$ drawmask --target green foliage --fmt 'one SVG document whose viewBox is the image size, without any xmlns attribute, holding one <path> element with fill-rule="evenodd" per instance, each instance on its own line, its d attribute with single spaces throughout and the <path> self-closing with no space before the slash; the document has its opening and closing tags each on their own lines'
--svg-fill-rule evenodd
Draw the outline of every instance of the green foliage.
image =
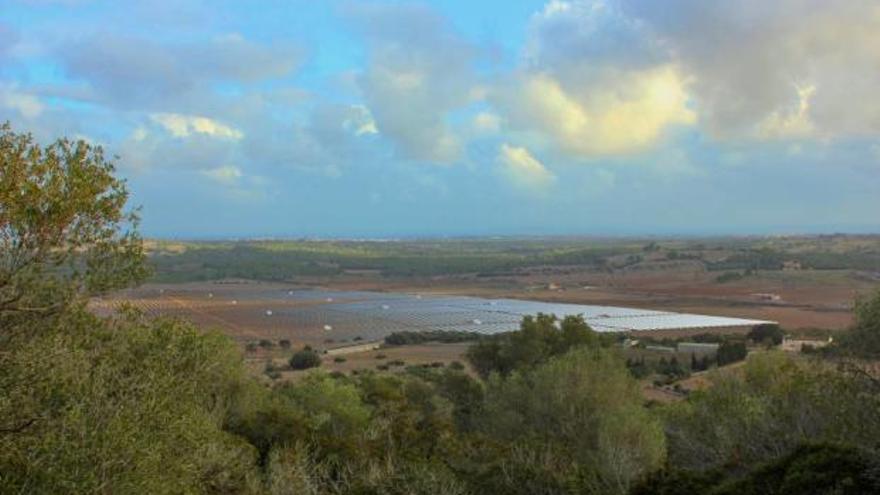
<svg viewBox="0 0 880 495">
<path fill-rule="evenodd" d="M 105 159 L 102 149 L 81 141 L 60 140 L 43 148 L 28 134 L 16 134 L 7 123 L 0 127 L 0 350 L 11 338 L 39 331 L 41 322 L 49 321 L 76 303 L 84 303 L 87 298 L 130 285 L 145 278 L 147 272 L 141 240 L 136 231 L 137 216 L 123 211 L 128 197 L 124 182 L 113 177 L 114 165 Z"/>
<path fill-rule="evenodd" d="M 854 312 L 855 322 L 851 329 L 838 335 L 834 350 L 843 355 L 860 358 L 875 359 L 880 358 L 880 290 L 873 293 L 870 297 L 857 299 Z"/>
<path fill-rule="evenodd" d="M 0 357 L 0 493 L 177 493 L 244 492 L 253 482 L 254 449 L 241 439 L 220 430 L 228 398 L 244 378 L 242 363 L 233 343 L 223 337 L 203 333 L 184 323 L 169 321 L 146 321 L 130 315 L 106 322 L 82 313 L 71 313 L 59 321 L 59 330 L 46 333 Z"/>
<path fill-rule="evenodd" d="M 436 330 L 431 330 L 427 331 L 404 331 L 394 332 L 384 338 L 384 342 L 388 345 L 412 345 L 430 342 L 453 343 L 476 341 L 484 337 L 484 335 L 476 332 Z"/>
<path fill-rule="evenodd" d="M 727 271 L 714 278 L 717 283 L 725 283 L 737 281 L 741 280 L 745 277 L 742 273 L 734 271 Z"/>
<path fill-rule="evenodd" d="M 707 268 L 712 271 L 733 270 L 748 270 L 752 271 L 769 270 L 781 270 L 785 261 L 789 257 L 785 253 L 769 248 L 750 248 L 741 250 L 721 261 L 713 262 L 707 264 Z"/>
<path fill-rule="evenodd" d="M 719 347 L 717 351 L 716 360 L 718 365 L 722 366 L 744 360 L 748 354 L 748 350 L 744 342 L 734 341 L 724 341 Z"/>
<path fill-rule="evenodd" d="M 668 441 L 670 463 L 680 469 L 701 470 L 720 468 L 732 470 L 748 469 L 786 454 L 802 443 L 814 441 L 841 443 L 876 450 L 880 445 L 880 399 L 869 380 L 841 373 L 820 363 L 786 355 L 780 352 L 755 354 L 743 367 L 741 375 L 717 371 L 710 375 L 712 386 L 705 391 L 692 393 L 689 400 L 663 409 Z"/>
<path fill-rule="evenodd" d="M 859 449 L 831 444 L 804 444 L 780 458 L 754 469 L 743 475 L 732 475 L 718 470 L 699 472 L 666 469 L 653 474 L 639 483 L 629 494 L 633 495 L 688 495 L 698 493 L 710 495 L 855 495 L 880 492 L 880 460 L 874 455 Z"/>
<path fill-rule="evenodd" d="M 289 361 L 290 369 L 299 370 L 303 370 L 320 366 L 322 361 L 320 355 L 309 347 L 308 346 L 293 354 Z"/>
<path fill-rule="evenodd" d="M 784 333 L 778 324 L 762 324 L 761 325 L 757 325 L 751 329 L 747 336 L 752 341 L 759 344 L 766 343 L 773 345 L 778 345 L 782 344 L 784 337 Z"/>
<path fill-rule="evenodd" d="M 664 440 L 661 425 L 643 406 L 640 388 L 627 371 L 621 358 L 610 350 L 582 348 L 553 359 L 529 372 L 517 371 L 505 379 L 496 374 L 488 381 L 485 408 L 478 428 L 492 439 L 505 445 L 499 473 L 490 478 L 496 493 L 553 493 L 566 487 L 577 493 L 625 493 L 632 482 L 642 474 L 658 467 L 664 458 Z M 522 472 L 526 479 L 501 475 Z"/>
<path fill-rule="evenodd" d="M 524 317 L 519 331 L 487 337 L 479 341 L 468 350 L 467 358 L 481 376 L 487 377 L 494 372 L 506 375 L 518 369 L 526 369 L 545 362 L 552 357 L 560 355 L 571 349 L 582 346 L 597 347 L 602 344 L 600 337 L 588 327 L 582 316 L 567 316 L 561 321 L 552 315 L 539 314 L 535 317 L 529 316 Z"/>
</svg>

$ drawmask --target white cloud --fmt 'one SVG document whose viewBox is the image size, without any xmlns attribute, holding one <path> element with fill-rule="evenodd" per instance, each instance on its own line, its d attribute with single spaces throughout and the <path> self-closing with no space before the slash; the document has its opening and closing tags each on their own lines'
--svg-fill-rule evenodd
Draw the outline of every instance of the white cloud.
<svg viewBox="0 0 880 495">
<path fill-rule="evenodd" d="M 179 138 L 188 137 L 194 134 L 202 134 L 214 137 L 227 139 L 238 140 L 243 137 L 243 133 L 236 129 L 206 117 L 179 114 L 175 113 L 156 113 L 150 115 L 151 120 L 159 124 L 174 136 Z"/>
<path fill-rule="evenodd" d="M 228 165 L 210 169 L 203 169 L 199 171 L 200 174 L 209 179 L 220 184 L 231 186 L 237 184 L 243 176 L 242 171 L 237 167 Z"/>
<path fill-rule="evenodd" d="M 665 137 L 669 128 L 695 124 L 696 116 L 690 105 L 689 80 L 651 39 L 640 24 L 622 13 L 613 2 L 595 1 L 554 1 L 531 18 L 520 68 L 491 94 L 490 98 L 511 129 L 528 132 L 530 142 L 542 142 L 576 158 L 635 153 L 657 146 Z"/>
<path fill-rule="evenodd" d="M 814 133 L 815 127 L 810 117 L 810 102 L 816 91 L 815 85 L 797 86 L 797 102 L 789 109 L 784 110 L 778 109 L 771 113 L 768 117 L 758 124 L 758 136 L 766 138 L 788 138 L 807 137 Z"/>
<path fill-rule="evenodd" d="M 476 78 L 473 64 L 476 54 L 474 47 L 457 34 L 447 20 L 427 7 L 399 4 L 352 3 L 347 11 L 355 27 L 363 34 L 368 50 L 368 65 L 356 81 L 375 120 L 375 128 L 391 141 L 402 158 L 437 163 L 451 163 L 461 158 L 464 146 L 458 131 L 450 122 L 450 113 L 472 103 Z"/>
<path fill-rule="evenodd" d="M 343 120 L 343 127 L 358 136 L 373 134 L 378 134 L 378 129 L 375 121 L 371 113 L 367 107 L 363 105 L 353 105 L 350 107 L 352 115 Z"/>
<path fill-rule="evenodd" d="M 544 191 L 555 183 L 556 177 L 524 147 L 518 147 L 505 143 L 500 147 L 497 159 L 500 165 L 503 176 L 512 184 L 520 189 L 532 192 L 540 192 Z"/>
<path fill-rule="evenodd" d="M 25 118 L 32 119 L 41 115 L 45 109 L 45 106 L 37 96 L 29 93 L 19 91 L 16 86 L 5 86 L 0 83 L 0 106 L 15 110 Z"/>
<path fill-rule="evenodd" d="M 502 92 L 498 101 L 508 114 L 513 126 L 540 133 L 546 136 L 564 151 L 574 155 L 585 156 L 631 153 L 641 151 L 658 143 L 668 128 L 675 125 L 689 125 L 696 121 L 695 113 L 688 108 L 684 81 L 674 68 L 666 66 L 642 71 L 635 71 L 607 77 L 600 84 L 582 88 L 567 89 L 556 79 L 547 73 L 527 74 L 519 82 Z"/>
<path fill-rule="evenodd" d="M 483 111 L 475 115 L 473 119 L 472 126 L 476 132 L 485 133 L 496 133 L 500 130 L 501 124 L 501 119 L 497 114 L 487 111 Z"/>
</svg>

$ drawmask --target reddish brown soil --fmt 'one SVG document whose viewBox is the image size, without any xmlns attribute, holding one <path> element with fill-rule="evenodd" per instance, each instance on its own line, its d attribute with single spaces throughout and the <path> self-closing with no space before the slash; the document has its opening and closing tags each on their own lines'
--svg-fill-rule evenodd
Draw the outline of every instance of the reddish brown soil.
<svg viewBox="0 0 880 495">
<path fill-rule="evenodd" d="M 278 311 L 288 307 L 321 303 L 312 301 L 252 300 L 254 291 L 270 289 L 282 290 L 295 286 L 320 286 L 333 289 L 403 291 L 528 299 L 589 304 L 601 304 L 773 320 L 790 329 L 813 328 L 844 329 L 851 323 L 851 305 L 855 296 L 876 288 L 880 284 L 867 282 L 846 271 L 769 272 L 731 283 L 720 284 L 715 281 L 717 274 L 685 269 L 617 274 L 613 276 L 564 267 L 554 267 L 537 274 L 513 277 L 452 276 L 417 279 L 390 279 L 360 274 L 324 279 L 301 279 L 295 285 L 240 281 L 236 283 L 209 282 L 174 285 L 149 284 L 137 289 L 121 292 L 110 298 L 92 302 L 96 312 L 107 312 L 121 302 L 128 302 L 150 314 L 184 317 L 205 328 L 214 328 L 241 341 L 291 339 L 296 347 L 305 343 L 327 347 L 334 345 L 325 342 L 327 335 L 317 330 L 290 329 L 278 319 L 265 317 L 265 310 Z M 765 301 L 755 294 L 778 294 L 778 301 Z M 558 285 L 562 289 L 548 290 L 550 284 Z M 669 336 L 691 333 L 672 332 Z"/>
</svg>

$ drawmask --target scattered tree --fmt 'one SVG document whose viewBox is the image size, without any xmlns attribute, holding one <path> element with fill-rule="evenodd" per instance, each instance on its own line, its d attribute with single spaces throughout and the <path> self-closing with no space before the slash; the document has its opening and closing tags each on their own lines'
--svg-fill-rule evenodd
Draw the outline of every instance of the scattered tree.
<svg viewBox="0 0 880 495">
<path fill-rule="evenodd" d="M 303 370 L 320 366 L 321 362 L 321 358 L 319 354 L 310 347 L 306 346 L 301 350 L 293 354 L 289 361 L 290 369 L 299 370 Z"/>
</svg>

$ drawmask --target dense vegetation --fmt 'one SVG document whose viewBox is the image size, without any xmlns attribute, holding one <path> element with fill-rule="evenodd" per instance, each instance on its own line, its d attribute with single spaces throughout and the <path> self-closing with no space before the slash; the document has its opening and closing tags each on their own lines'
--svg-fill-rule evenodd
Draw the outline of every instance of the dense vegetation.
<svg viewBox="0 0 880 495">
<path fill-rule="evenodd" d="M 877 457 L 880 446 L 880 386 L 854 359 L 847 367 L 769 351 L 748 359 L 740 374 L 713 372 L 714 386 L 679 403 L 648 407 L 620 352 L 575 317 L 559 321 L 547 314 L 524 319 L 520 331 L 475 343 L 468 356 L 480 379 L 457 367 L 410 367 L 401 373 L 362 372 L 351 376 L 309 370 L 299 382 L 270 385 L 245 371 L 240 352 L 230 340 L 179 321 L 151 320 L 129 312 L 104 320 L 83 310 L 88 297 L 141 281 L 145 275 L 143 253 L 130 216 L 122 212 L 128 195 L 97 148 L 65 141 L 43 148 L 4 127 L 0 135 L 0 434 L 0 493 L 408 494 L 717 493 L 878 493 Z M 880 295 L 858 305 L 856 325 L 833 352 L 875 348 L 880 321 Z"/>
<path fill-rule="evenodd" d="M 651 242 L 646 245 L 638 240 L 569 239 L 563 238 L 412 240 L 385 241 L 297 240 L 221 242 L 180 242 L 158 241 L 152 243 L 150 260 L 155 269 L 155 281 L 173 282 L 241 278 L 271 280 L 288 280 L 302 276 L 333 276 L 352 271 L 365 271 L 387 277 L 401 277 L 468 274 L 478 276 L 512 276 L 528 272 L 539 272 L 546 267 L 580 267 L 607 273 L 643 268 L 650 269 L 653 262 L 696 263 L 707 270 L 721 272 L 716 279 L 721 283 L 732 282 L 757 272 L 782 270 L 786 261 L 796 261 L 805 269 L 852 269 L 876 273 L 880 264 L 880 239 L 841 236 L 828 241 L 817 238 L 794 239 L 789 243 L 775 243 L 769 240 L 741 240 L 733 239 Z"/>
<path fill-rule="evenodd" d="M 470 342 L 482 339 L 486 335 L 476 332 L 448 330 L 429 330 L 427 331 L 402 331 L 394 332 L 385 337 L 384 342 L 388 345 L 411 345 L 432 342 L 447 343 Z"/>
</svg>

